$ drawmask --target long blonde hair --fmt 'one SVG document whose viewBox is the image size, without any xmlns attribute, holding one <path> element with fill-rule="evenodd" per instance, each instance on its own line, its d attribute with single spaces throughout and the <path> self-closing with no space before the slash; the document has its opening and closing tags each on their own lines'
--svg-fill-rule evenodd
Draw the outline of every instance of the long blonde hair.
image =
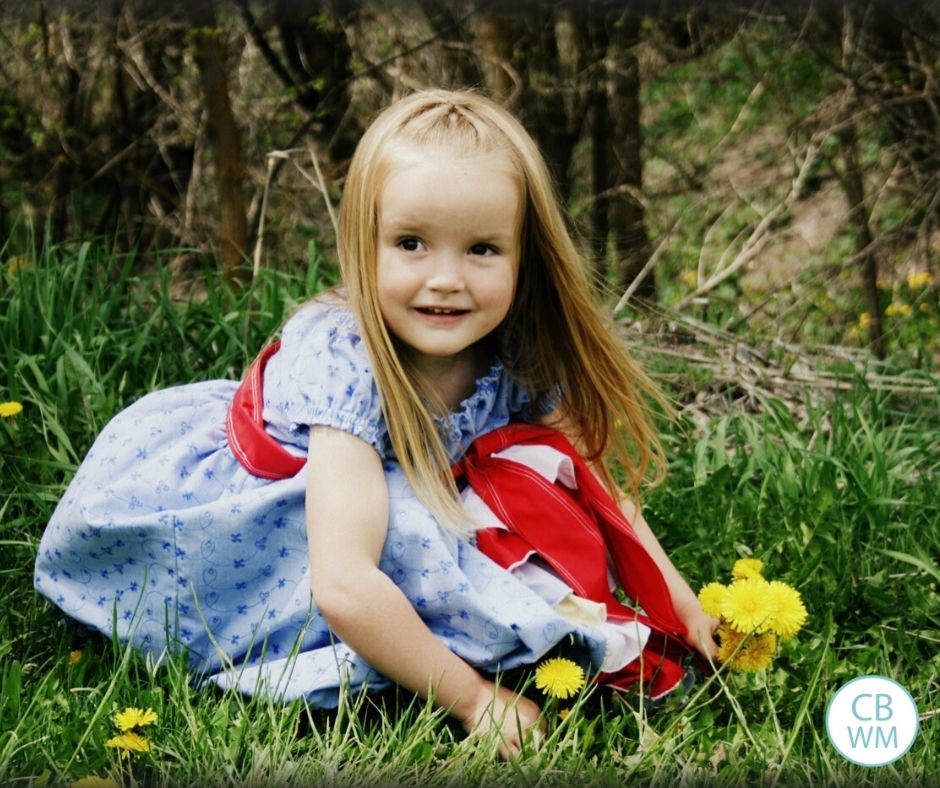
<svg viewBox="0 0 940 788">
<path fill-rule="evenodd" d="M 397 145 L 404 143 L 444 147 L 461 154 L 503 152 L 513 165 L 521 187 L 523 210 L 519 280 L 514 300 L 501 331 L 501 359 L 508 373 L 532 394 L 535 409 L 553 404 L 560 397 L 566 423 L 578 432 L 579 446 L 600 470 L 608 458 L 619 461 L 635 494 L 652 466 L 660 479 L 664 466 L 663 451 L 653 422 L 650 401 L 666 404 L 663 395 L 630 356 L 593 296 L 586 266 L 567 229 L 548 169 L 536 145 L 517 119 L 498 104 L 475 92 L 434 90 L 411 94 L 382 111 L 360 140 L 349 168 L 339 211 L 338 252 L 345 286 L 371 361 L 392 448 L 416 494 L 444 526 L 460 529 L 467 522 L 458 504 L 447 451 L 425 397 L 381 319 L 377 293 L 376 258 L 377 200 Z M 613 493 L 612 477 L 604 470 Z"/>
</svg>

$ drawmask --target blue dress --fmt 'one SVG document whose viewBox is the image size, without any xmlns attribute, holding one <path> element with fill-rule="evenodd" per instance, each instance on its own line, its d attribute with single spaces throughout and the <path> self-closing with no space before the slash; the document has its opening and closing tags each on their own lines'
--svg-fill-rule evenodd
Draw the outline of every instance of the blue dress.
<svg viewBox="0 0 940 788">
<path fill-rule="evenodd" d="M 381 688 L 388 682 L 334 635 L 311 599 L 305 520 L 305 470 L 276 482 L 252 476 L 238 463 L 227 443 L 225 420 L 237 383 L 218 379 L 151 392 L 115 417 L 100 434 L 65 492 L 40 542 L 34 586 L 69 616 L 154 656 L 185 649 L 196 674 L 249 694 L 261 693 L 287 700 L 303 696 L 315 706 L 335 706 L 341 686 Z M 432 632 L 460 657 L 486 672 L 532 663 L 570 632 L 580 636 L 593 665 L 602 665 L 605 651 L 604 633 L 562 618 L 539 594 L 477 550 L 472 540 L 442 530 L 413 492 L 391 450 L 367 356 L 353 314 L 341 302 L 317 301 L 301 309 L 284 325 L 280 348 L 264 370 L 264 416 L 267 431 L 292 453 L 306 455 L 309 425 L 328 425 L 367 440 L 382 457 L 390 500 L 388 531 L 380 565 L 410 601 Z M 530 397 L 496 363 L 443 425 L 449 451 L 456 460 L 477 436 L 529 415 Z"/>
</svg>

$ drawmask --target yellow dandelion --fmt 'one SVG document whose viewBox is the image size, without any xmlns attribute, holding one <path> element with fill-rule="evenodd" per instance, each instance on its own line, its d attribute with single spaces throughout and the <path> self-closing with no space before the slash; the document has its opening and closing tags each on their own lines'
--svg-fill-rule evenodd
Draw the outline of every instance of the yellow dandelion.
<svg viewBox="0 0 940 788">
<path fill-rule="evenodd" d="M 731 663 L 731 667 L 736 670 L 751 672 L 762 670 L 769 666 L 773 658 L 777 643 L 776 636 L 771 632 L 759 634 L 748 637 L 741 648 L 737 653 Z"/>
<path fill-rule="evenodd" d="M 13 275 L 17 273 L 26 266 L 27 259 L 24 255 L 10 259 L 6 267 L 8 274 Z"/>
<path fill-rule="evenodd" d="M 774 611 L 769 622 L 769 628 L 783 640 L 787 640 L 795 635 L 807 620 L 807 612 L 798 591 L 791 586 L 781 581 L 771 581 L 767 591 L 770 605 Z"/>
<path fill-rule="evenodd" d="M 859 316 L 858 324 L 860 328 L 866 328 L 870 325 L 871 321 L 871 315 L 867 312 L 862 312 Z"/>
<path fill-rule="evenodd" d="M 769 584 L 764 579 L 751 577 L 735 581 L 729 587 L 721 609 L 722 617 L 731 626 L 741 632 L 767 632 L 770 617 L 774 612 L 769 606 L 767 590 Z"/>
<path fill-rule="evenodd" d="M 566 699 L 573 696 L 585 683 L 584 673 L 581 667 L 571 660 L 563 658 L 552 658 L 539 664 L 535 673 L 535 684 L 537 688 L 547 695 L 557 698 Z"/>
<path fill-rule="evenodd" d="M 925 313 L 929 311 L 929 305 L 925 302 L 923 302 L 919 304 L 919 311 L 923 312 Z"/>
<path fill-rule="evenodd" d="M 83 654 L 82 650 L 79 649 L 70 651 L 68 659 L 68 663 L 70 667 L 73 666 L 79 662 Z"/>
<path fill-rule="evenodd" d="M 119 783 L 109 778 L 103 778 L 96 776 L 88 776 L 70 783 L 70 788 L 119 788 Z"/>
<path fill-rule="evenodd" d="M 0 402 L 0 417 L 5 418 L 9 418 L 18 415 L 22 412 L 23 408 L 22 403 L 15 401 L 8 401 L 4 402 Z"/>
<path fill-rule="evenodd" d="M 693 286 L 697 285 L 698 281 L 698 276 L 697 272 L 693 271 L 686 271 L 681 275 L 681 279 L 684 284 L 688 285 Z"/>
<path fill-rule="evenodd" d="M 145 727 L 157 721 L 158 716 L 150 707 L 144 711 L 135 707 L 128 707 L 123 711 L 115 714 L 114 719 L 115 723 L 122 732 L 130 731 L 135 728 Z"/>
<path fill-rule="evenodd" d="M 150 742 L 146 738 L 139 734 L 132 732 L 126 732 L 112 738 L 105 742 L 105 746 L 120 749 L 122 755 L 127 756 L 134 752 L 149 752 L 151 748 Z"/>
<path fill-rule="evenodd" d="M 886 316 L 906 316 L 910 314 L 911 310 L 910 305 L 902 302 L 901 303 L 892 302 L 885 310 Z"/>
<path fill-rule="evenodd" d="M 717 634 L 719 640 L 718 661 L 723 664 L 728 662 L 732 657 L 745 637 L 745 635 L 724 624 L 718 627 Z"/>
<path fill-rule="evenodd" d="M 703 611 L 707 614 L 717 618 L 721 617 L 721 611 L 727 592 L 727 586 L 717 582 L 710 582 L 701 589 L 698 594 L 698 599 Z"/>
<path fill-rule="evenodd" d="M 933 278 L 930 272 L 924 271 L 911 274 L 907 277 L 908 287 L 912 290 L 919 289 L 931 285 L 933 281 Z"/>
<path fill-rule="evenodd" d="M 756 578 L 760 578 L 764 565 L 763 560 L 752 558 L 741 558 L 736 561 L 732 570 L 732 574 L 735 579 Z"/>
<path fill-rule="evenodd" d="M 564 721 L 569 716 L 571 712 L 571 708 L 562 709 L 558 712 L 558 716 L 561 721 Z"/>
</svg>

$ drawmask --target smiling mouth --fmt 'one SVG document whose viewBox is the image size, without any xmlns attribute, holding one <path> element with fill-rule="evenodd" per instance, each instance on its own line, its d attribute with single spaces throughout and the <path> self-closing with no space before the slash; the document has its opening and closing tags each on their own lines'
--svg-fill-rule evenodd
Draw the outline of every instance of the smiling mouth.
<svg viewBox="0 0 940 788">
<path fill-rule="evenodd" d="M 433 307 L 419 307 L 415 309 L 422 314 L 440 316 L 456 316 L 465 314 L 469 312 L 469 310 L 461 309 L 453 309 Z"/>
</svg>

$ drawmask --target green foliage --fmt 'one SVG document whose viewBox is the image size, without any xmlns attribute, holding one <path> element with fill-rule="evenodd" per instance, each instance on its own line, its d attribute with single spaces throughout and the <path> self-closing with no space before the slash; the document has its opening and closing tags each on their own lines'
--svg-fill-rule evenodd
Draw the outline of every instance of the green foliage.
<svg viewBox="0 0 940 788">
<path fill-rule="evenodd" d="M 774 24 L 756 23 L 695 59 L 654 69 L 643 88 L 645 157 L 644 178 L 651 204 L 646 216 L 654 248 L 662 244 L 656 275 L 660 305 L 671 309 L 712 275 L 733 260 L 764 216 L 784 200 L 812 135 L 817 135 L 818 153 L 797 199 L 778 214 L 757 257 L 681 311 L 742 335 L 779 337 L 786 341 L 864 346 L 869 342 L 855 230 L 848 225 L 846 199 L 836 175 L 846 167 L 833 106 L 844 85 L 830 63 L 840 55 L 821 41 L 790 39 Z M 904 189 L 883 188 L 889 176 L 895 142 L 883 126 L 856 115 L 859 159 L 872 212 L 870 224 L 876 238 L 888 358 L 901 366 L 930 370 L 936 366 L 936 338 L 940 323 L 935 280 L 913 291 L 903 282 L 908 273 L 929 268 L 929 258 L 910 245 L 911 228 L 921 226 L 925 209 Z M 811 246 L 801 242 L 801 231 L 824 238 Z"/>
<path fill-rule="evenodd" d="M 198 278 L 185 298 L 175 299 L 167 276 L 136 274 L 133 258 L 115 256 L 99 243 L 40 250 L 1 276 L 6 308 L 0 316 L 1 398 L 23 401 L 24 411 L 0 424 L 0 781 L 62 784 L 91 774 L 150 785 L 229 783 L 241 784 L 578 785 L 757 783 L 900 785 L 931 783 L 939 774 L 934 718 L 926 720 L 911 752 L 887 770 L 864 770 L 840 759 L 826 741 L 822 719 L 828 698 L 846 680 L 868 673 L 892 675 L 908 687 L 923 712 L 938 708 L 940 616 L 935 559 L 940 549 L 940 392 L 915 399 L 868 389 L 861 379 L 836 399 L 795 417 L 780 401 L 764 399 L 756 413 L 732 411 L 702 426 L 683 419 L 665 434 L 672 475 L 645 502 L 648 520 L 694 588 L 726 575 L 737 556 L 754 555 L 766 561 L 768 573 L 799 588 L 811 615 L 805 629 L 786 645 L 771 669 L 759 674 L 701 677 L 691 692 L 650 716 L 634 699 L 587 689 L 564 721 L 549 718 L 546 745 L 506 765 L 494 759 L 494 741 L 467 739 L 438 709 L 400 694 L 345 696 L 337 711 L 313 711 L 300 702 L 282 705 L 192 685 L 179 659 L 151 665 L 123 647 L 80 634 L 31 588 L 32 562 L 40 534 L 79 458 L 111 414 L 152 388 L 214 377 L 237 377 L 294 306 L 332 281 L 314 247 L 303 277 L 264 273 L 248 292 L 232 294 L 208 276 Z M 112 715 L 127 706 L 155 709 L 160 720 L 147 730 L 154 751 L 124 760 L 104 742 L 115 733 Z M 78 644 L 82 655 L 70 666 L 70 652 Z"/>
</svg>

